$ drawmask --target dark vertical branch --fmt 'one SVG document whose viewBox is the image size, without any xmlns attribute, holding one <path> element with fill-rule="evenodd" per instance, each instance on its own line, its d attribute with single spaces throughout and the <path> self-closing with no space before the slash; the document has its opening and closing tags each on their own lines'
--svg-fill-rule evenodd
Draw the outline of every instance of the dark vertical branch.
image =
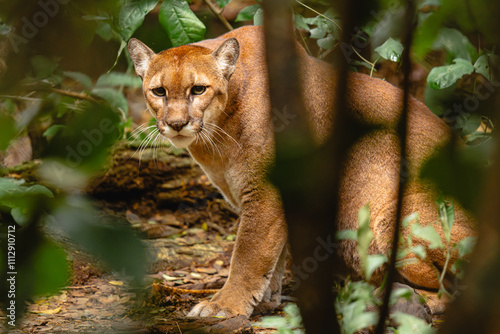
<svg viewBox="0 0 500 334">
<path fill-rule="evenodd" d="M 285 113 L 295 115 L 290 123 L 283 129 L 275 134 L 276 146 L 276 166 L 272 176 L 273 180 L 281 192 L 289 233 L 289 239 L 296 270 L 296 292 L 305 328 L 308 333 L 340 333 L 335 313 L 332 289 L 333 284 L 332 279 L 335 266 L 335 248 L 328 245 L 334 241 L 335 227 L 331 220 L 336 216 L 331 208 L 334 189 L 331 178 L 332 170 L 328 152 L 314 144 L 304 113 L 295 38 L 293 34 L 292 7 L 289 0 L 267 0 L 262 3 L 264 10 L 264 24 L 272 113 Z M 332 249 L 325 250 L 330 255 L 320 261 L 314 257 L 314 250 L 325 244 Z M 314 266 L 304 271 L 306 263 Z"/>
<path fill-rule="evenodd" d="M 403 108 L 398 125 L 398 134 L 400 141 L 401 152 L 400 175 L 403 164 L 407 159 L 406 151 L 407 141 L 408 104 L 409 100 L 411 61 L 410 52 L 413 36 L 413 31 L 415 19 L 415 6 L 412 0 L 408 0 L 405 15 L 405 21 L 407 25 L 404 30 L 403 40 L 404 50 L 402 57 L 402 65 L 404 77 L 403 84 Z M 385 321 L 389 314 L 389 305 L 392 286 L 396 276 L 396 263 L 398 247 L 398 242 L 402 217 L 402 213 L 403 195 L 405 190 L 406 182 L 406 178 L 401 178 L 401 182 L 399 183 L 394 233 L 392 238 L 393 242 L 390 257 L 390 261 L 387 275 L 386 286 L 384 297 L 383 304 L 380 310 L 380 316 L 375 333 L 380 334 L 384 333 L 386 321 Z"/>
</svg>

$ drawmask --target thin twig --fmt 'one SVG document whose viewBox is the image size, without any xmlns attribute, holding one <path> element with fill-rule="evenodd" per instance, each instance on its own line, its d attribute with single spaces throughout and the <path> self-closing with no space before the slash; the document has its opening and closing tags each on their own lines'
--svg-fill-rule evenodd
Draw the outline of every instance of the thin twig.
<svg viewBox="0 0 500 334">
<path fill-rule="evenodd" d="M 376 61 L 373 63 L 369 61 L 362 56 L 361 55 L 353 46 L 352 48 L 353 50 L 356 54 L 359 57 L 365 62 L 369 64 L 371 67 L 370 77 L 372 77 L 375 66 Z"/>
<path fill-rule="evenodd" d="M 213 14 L 217 16 L 219 20 L 223 23 L 226 28 L 230 31 L 234 30 L 234 29 L 224 16 L 222 15 L 211 1 L 212 0 L 203 0 L 204 2 L 209 8 Z"/>
<path fill-rule="evenodd" d="M 49 89 L 53 92 L 63 95 L 75 98 L 80 99 L 86 100 L 94 102 L 98 102 L 94 97 L 86 93 L 77 92 L 53 88 Z"/>
</svg>

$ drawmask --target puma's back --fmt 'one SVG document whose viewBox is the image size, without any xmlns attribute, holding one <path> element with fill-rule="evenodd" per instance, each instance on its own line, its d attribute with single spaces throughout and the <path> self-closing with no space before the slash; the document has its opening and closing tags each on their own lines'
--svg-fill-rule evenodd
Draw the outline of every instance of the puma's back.
<svg viewBox="0 0 500 334">
<path fill-rule="evenodd" d="M 137 72 L 143 79 L 144 94 L 149 108 L 156 114 L 158 130 L 176 146 L 186 147 L 224 196 L 240 213 L 240 223 L 229 276 L 225 285 L 210 301 L 202 302 L 191 311 L 190 315 L 213 316 L 250 315 L 255 308 L 273 308 L 280 303 L 281 283 L 286 257 L 286 226 L 279 193 L 268 180 L 267 174 L 274 161 L 274 131 L 269 96 L 263 33 L 261 27 L 250 26 L 237 29 L 218 38 L 155 53 L 136 39 L 129 42 L 129 50 Z M 396 128 L 402 108 L 402 94 L 400 90 L 381 80 L 352 72 L 347 83 L 347 110 L 360 124 L 374 126 L 350 148 L 344 168 L 340 190 L 339 217 L 340 229 L 357 229 L 357 211 L 366 204 L 370 204 L 371 224 L 375 237 L 370 249 L 372 253 L 388 253 L 394 228 L 398 185 L 402 177 L 408 181 L 403 206 L 404 215 L 418 211 L 421 224 L 431 224 L 442 234 L 435 205 L 437 194 L 432 185 L 419 180 L 418 174 L 423 162 L 450 138 L 449 129 L 419 101 L 410 98 L 409 112 L 407 160 L 402 162 Z M 319 144 L 329 136 L 335 117 L 335 71 L 330 65 L 311 57 L 297 44 L 301 73 L 301 81 L 308 121 Z M 400 274 L 413 285 L 428 288 L 439 288 L 436 272 L 444 266 L 445 260 L 440 252 L 429 249 L 427 258 L 423 260 L 410 253 L 415 262 L 399 269 Z M 452 243 L 472 233 L 471 219 L 458 207 L 456 214 Z M 339 251 L 355 273 L 361 272 L 355 242 L 345 241 Z"/>
</svg>

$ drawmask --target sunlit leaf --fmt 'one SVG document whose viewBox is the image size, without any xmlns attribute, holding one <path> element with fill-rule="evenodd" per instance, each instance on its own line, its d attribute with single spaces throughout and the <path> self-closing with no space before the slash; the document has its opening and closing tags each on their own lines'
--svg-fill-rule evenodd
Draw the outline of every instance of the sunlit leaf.
<svg viewBox="0 0 500 334">
<path fill-rule="evenodd" d="M 358 212 L 358 221 L 359 225 L 358 230 L 358 235 L 357 239 L 358 243 L 358 253 L 363 271 L 365 275 L 372 269 L 368 261 L 369 252 L 369 248 L 370 244 L 373 239 L 373 234 L 370 228 L 370 212 L 369 205 L 364 205 Z"/>
<path fill-rule="evenodd" d="M 440 197 L 437 201 L 438 210 L 443 231 L 443 233 L 448 244 L 451 242 L 451 231 L 454 223 L 455 215 L 454 205 L 453 202 L 449 202 Z"/>
<path fill-rule="evenodd" d="M 96 87 L 120 87 L 122 86 L 134 88 L 138 88 L 142 87 L 142 82 L 141 78 L 137 76 L 124 73 L 116 72 L 111 72 L 102 75 L 97 79 Z"/>
<path fill-rule="evenodd" d="M 307 25 L 303 16 L 297 13 L 294 13 L 293 20 L 294 18 L 294 26 L 298 29 L 303 29 L 307 31 L 310 30 L 309 26 Z"/>
<path fill-rule="evenodd" d="M 263 12 L 262 8 L 259 8 L 255 13 L 253 19 L 254 25 L 258 25 L 262 26 L 263 24 Z"/>
<path fill-rule="evenodd" d="M 355 230 L 341 230 L 336 232 L 336 238 L 339 240 L 357 240 L 357 236 L 358 232 Z"/>
<path fill-rule="evenodd" d="M 284 317 L 276 316 L 265 316 L 267 317 L 263 317 L 261 321 L 254 324 L 256 326 L 264 328 L 273 329 L 274 329 L 287 326 L 287 322 L 285 318 Z"/>
<path fill-rule="evenodd" d="M 319 47 L 325 50 L 328 50 L 333 49 L 336 43 L 336 41 L 334 37 L 330 34 L 329 34 L 325 37 L 317 40 L 317 43 Z"/>
<path fill-rule="evenodd" d="M 375 254 L 373 255 L 368 255 L 366 259 L 365 272 L 365 277 L 368 281 L 370 279 L 374 271 L 380 267 L 384 264 L 388 262 L 388 257 L 382 254 Z"/>
<path fill-rule="evenodd" d="M 404 48 L 402 44 L 398 41 L 395 40 L 391 38 L 388 39 L 388 40 L 381 45 L 374 49 L 382 58 L 393 61 L 394 62 L 399 62 Z"/>
<path fill-rule="evenodd" d="M 397 331 L 398 334 L 432 334 L 436 333 L 436 329 L 432 328 L 432 324 L 429 324 L 425 321 L 412 315 L 400 312 L 393 312 L 390 316 L 395 322 L 399 324 Z"/>
<path fill-rule="evenodd" d="M 412 232 L 413 234 L 418 237 L 424 240 L 429 242 L 428 246 L 430 249 L 443 248 L 444 246 L 442 242 L 441 238 L 433 226 L 430 225 L 422 226 L 419 224 L 414 224 L 411 226 Z"/>
<path fill-rule="evenodd" d="M 191 10 L 187 2 L 183 0 L 172 0 L 163 2 L 159 14 L 159 20 L 161 25 L 168 35 L 174 47 L 202 40 L 206 30 L 205 26 Z"/>
<path fill-rule="evenodd" d="M 418 212 L 414 212 L 409 215 L 403 218 L 402 223 L 403 228 L 405 228 L 413 221 L 418 221 L 419 217 L 419 216 Z"/>
<path fill-rule="evenodd" d="M 474 71 L 474 67 L 470 61 L 459 58 L 455 58 L 452 65 L 447 65 L 443 66 L 435 67 L 431 70 L 427 78 L 427 81 L 432 89 L 441 89 L 449 87 L 456 83 L 456 81 L 462 77 L 463 75 L 472 73 Z"/>
<path fill-rule="evenodd" d="M 459 253 L 459 257 L 462 258 L 472 252 L 477 242 L 477 237 L 473 236 L 469 236 L 457 242 L 457 248 Z"/>
<path fill-rule="evenodd" d="M 391 305 L 397 302 L 399 298 L 404 298 L 408 300 L 412 297 L 413 293 L 411 289 L 409 288 L 396 288 L 398 289 L 393 289 L 391 292 L 391 298 L 390 296 L 391 301 Z"/>
</svg>

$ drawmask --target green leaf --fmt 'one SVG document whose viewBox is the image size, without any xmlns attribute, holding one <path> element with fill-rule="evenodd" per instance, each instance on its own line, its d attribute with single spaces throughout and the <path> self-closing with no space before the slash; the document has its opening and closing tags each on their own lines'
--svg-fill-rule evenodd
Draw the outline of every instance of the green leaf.
<svg viewBox="0 0 500 334">
<path fill-rule="evenodd" d="M 294 18 L 294 24 L 295 28 L 299 29 L 303 29 L 307 31 L 311 30 L 310 29 L 308 25 L 307 25 L 303 16 L 297 13 L 294 13 L 293 20 Z"/>
<path fill-rule="evenodd" d="M 446 201 L 440 197 L 437 201 L 438 210 L 443 231 L 443 233 L 448 244 L 451 242 L 451 232 L 455 217 L 454 203 L 452 202 Z"/>
<path fill-rule="evenodd" d="M 360 258 L 361 266 L 365 275 L 372 269 L 368 261 L 369 253 L 369 248 L 370 244 L 373 239 L 373 234 L 370 228 L 370 214 L 369 205 L 364 205 L 358 212 L 358 222 L 359 224 L 357 241 L 358 239 L 358 254 Z"/>
<path fill-rule="evenodd" d="M 33 287 L 33 295 L 42 295 L 55 292 L 66 285 L 68 281 L 69 267 L 64 250 L 51 241 L 45 240 L 34 253 L 34 257 L 29 265 L 30 270 L 28 276 L 37 278 L 35 280 L 31 280 Z"/>
<path fill-rule="evenodd" d="M 357 238 L 358 232 L 355 230 L 342 230 L 336 232 L 336 239 L 341 240 L 357 240 Z"/>
<path fill-rule="evenodd" d="M 276 316 L 265 316 L 267 317 L 263 317 L 261 321 L 259 322 L 254 323 L 255 326 L 265 328 L 271 329 L 275 329 L 288 326 L 287 325 L 287 321 L 284 317 Z"/>
<path fill-rule="evenodd" d="M 112 72 L 101 75 L 97 80 L 96 87 L 119 87 L 124 86 L 134 88 L 142 88 L 142 82 L 141 78 L 135 75 L 131 75 L 126 73 L 115 72 Z"/>
<path fill-rule="evenodd" d="M 470 61 L 459 58 L 453 60 L 453 65 L 447 65 L 438 67 L 434 67 L 430 72 L 427 78 L 427 83 L 428 81 L 430 87 L 434 89 L 441 89 L 449 87 L 456 83 L 463 75 L 472 73 L 474 70 L 474 68 Z"/>
<path fill-rule="evenodd" d="M 459 30 L 442 27 L 439 31 L 435 41 L 434 40 L 433 49 L 443 49 L 447 51 L 449 60 L 450 59 L 460 58 L 465 60 L 469 60 L 477 58 L 477 53 L 473 45 L 469 41 L 467 37 L 462 34 Z"/>
<path fill-rule="evenodd" d="M 109 149 L 121 135 L 120 118 L 120 113 L 106 103 L 85 103 L 81 105 L 82 109 L 77 113 L 69 115 L 65 120 L 66 128 L 60 130 L 47 145 L 45 152 L 45 158 L 54 158 L 68 166 L 75 169 L 78 168 L 81 172 L 94 173 L 98 170 L 102 170 L 103 165 L 109 160 Z M 62 181 L 65 177 L 65 172 L 61 170 L 56 173 Z"/>
<path fill-rule="evenodd" d="M 92 79 L 87 75 L 83 73 L 80 72 L 76 72 L 66 71 L 64 72 L 63 72 L 65 76 L 79 82 L 82 86 L 88 90 L 92 90 L 93 84 Z"/>
<path fill-rule="evenodd" d="M 388 40 L 381 45 L 374 49 L 382 58 L 393 61 L 394 62 L 399 62 L 404 48 L 402 44 L 398 41 L 391 38 L 388 39 Z"/>
<path fill-rule="evenodd" d="M 467 255 L 471 253 L 472 253 L 477 241 L 477 237 L 473 236 L 469 236 L 457 242 L 457 248 L 459 253 L 459 257 L 462 258 Z"/>
<path fill-rule="evenodd" d="M 239 12 L 235 20 L 235 22 L 246 21 L 248 21 L 253 19 L 255 14 L 260 7 L 259 3 L 254 5 L 251 5 L 244 8 Z"/>
<path fill-rule="evenodd" d="M 118 18 L 118 25 L 119 32 L 124 41 L 128 41 L 133 34 L 142 24 L 146 15 L 152 10 L 153 10 L 159 1 L 160 0 L 127 0 L 122 6 L 119 13 Z"/>
<path fill-rule="evenodd" d="M 110 24 L 110 23 L 101 21 L 97 23 L 97 26 L 95 30 L 96 34 L 101 37 L 104 41 L 110 41 L 117 33 L 113 31 L 113 29 Z M 119 38 L 123 38 L 120 34 Z"/>
<path fill-rule="evenodd" d="M 388 262 L 388 257 L 382 254 L 375 254 L 373 255 L 368 255 L 366 261 L 366 265 L 364 266 L 365 274 L 365 278 L 369 281 L 373 273 L 376 269 L 380 267 L 384 264 Z"/>
<path fill-rule="evenodd" d="M 259 8 L 255 13 L 254 18 L 253 16 L 254 25 L 258 25 L 262 26 L 263 24 L 263 12 L 262 8 Z"/>
<path fill-rule="evenodd" d="M 115 107 L 119 109 L 125 113 L 128 113 L 128 103 L 126 98 L 123 93 L 115 89 L 109 88 L 99 88 L 97 87 L 92 90 L 92 94 L 100 97 L 107 101 L 110 105 Z"/>
<path fill-rule="evenodd" d="M 317 43 L 319 47 L 325 50 L 329 50 L 334 48 L 336 43 L 336 41 L 334 37 L 330 34 L 329 34 L 325 37 L 317 40 Z"/>
<path fill-rule="evenodd" d="M 444 248 L 441 238 L 433 226 L 430 225 L 422 226 L 419 224 L 413 224 L 411 227 L 413 234 L 418 237 L 424 240 L 429 242 L 429 248 L 432 249 L 440 248 Z"/>
<path fill-rule="evenodd" d="M 11 140 L 15 138 L 17 134 L 16 124 L 15 119 L 7 115 L 1 114 L 0 115 L 0 151 L 3 151 L 7 149 L 11 141 Z"/>
<path fill-rule="evenodd" d="M 347 321 L 344 322 L 345 328 L 347 333 L 353 333 L 362 329 L 370 327 L 376 324 L 378 320 L 378 313 L 374 312 L 364 312 L 357 314 L 351 318 Z"/>
<path fill-rule="evenodd" d="M 317 39 L 319 39 L 324 38 L 327 32 L 323 29 L 319 27 L 317 27 L 310 30 L 310 38 Z"/>
<path fill-rule="evenodd" d="M 410 248 L 410 252 L 411 252 L 417 256 L 422 259 L 425 259 L 427 254 L 425 247 L 422 245 L 415 245 Z"/>
<path fill-rule="evenodd" d="M 44 130 L 43 136 L 50 140 L 51 139 L 58 133 L 63 129 L 67 127 L 67 126 L 59 124 L 57 124 L 50 126 L 45 132 Z"/>
<path fill-rule="evenodd" d="M 36 79 L 44 79 L 50 77 L 54 72 L 58 68 L 59 64 L 51 59 L 45 56 L 41 55 L 37 55 L 31 58 L 31 64 L 33 69 L 33 73 Z"/>
<path fill-rule="evenodd" d="M 302 320 L 301 316 L 300 311 L 297 305 L 293 303 L 290 303 L 285 306 L 283 310 L 286 316 L 289 326 L 293 328 L 294 327 L 301 327 L 302 325 Z"/>
<path fill-rule="evenodd" d="M 404 298 L 408 300 L 412 297 L 412 290 L 409 288 L 398 288 L 391 291 L 391 298 L 390 296 L 391 305 L 392 305 L 397 302 L 399 298 Z"/>
<path fill-rule="evenodd" d="M 421 319 L 411 315 L 405 313 L 399 312 L 393 312 L 390 316 L 395 322 L 399 324 L 399 325 L 396 331 L 397 334 L 432 334 L 436 333 L 435 329 L 431 328 L 432 324 L 429 324 L 425 321 Z"/>
<path fill-rule="evenodd" d="M 33 200 L 40 196 L 49 198 L 53 198 L 52 192 L 47 188 L 41 185 L 26 186 L 24 180 L 17 180 L 9 178 L 0 178 L 0 204 L 12 208 L 20 208 L 22 211 L 16 210 L 14 214 L 21 218 L 23 210 L 30 207 Z"/>
<path fill-rule="evenodd" d="M 406 228 L 409 224 L 409 223 L 413 221 L 418 222 L 419 218 L 419 216 L 418 212 L 414 212 L 409 215 L 403 218 L 402 223 L 403 228 Z"/>
<path fill-rule="evenodd" d="M 221 9 L 225 7 L 231 0 L 216 0 L 216 1 L 218 5 Z"/>
<path fill-rule="evenodd" d="M 95 210 L 90 203 L 85 200 L 81 197 L 68 197 L 65 202 L 60 205 L 49 219 L 47 223 L 59 229 L 72 240 L 77 243 L 88 252 L 102 259 L 109 268 L 117 272 L 121 272 L 127 275 L 131 275 L 136 279 L 136 283 L 140 282 L 145 272 L 146 259 L 146 255 L 144 247 L 141 241 L 134 233 L 129 225 L 109 219 L 105 220 L 102 218 L 102 214 Z"/>
<path fill-rule="evenodd" d="M 495 69 L 499 70 L 500 61 L 500 57 L 493 54 L 484 54 L 478 58 L 474 65 L 475 72 L 481 74 L 491 82 L 494 83 L 498 83 L 500 80 L 500 78 L 495 77 Z"/>
<path fill-rule="evenodd" d="M 161 25 L 168 35 L 174 47 L 202 40 L 204 36 L 206 29 L 205 25 L 201 22 L 191 10 L 187 2 L 183 0 L 172 0 L 163 2 L 159 14 L 159 20 Z"/>
</svg>

